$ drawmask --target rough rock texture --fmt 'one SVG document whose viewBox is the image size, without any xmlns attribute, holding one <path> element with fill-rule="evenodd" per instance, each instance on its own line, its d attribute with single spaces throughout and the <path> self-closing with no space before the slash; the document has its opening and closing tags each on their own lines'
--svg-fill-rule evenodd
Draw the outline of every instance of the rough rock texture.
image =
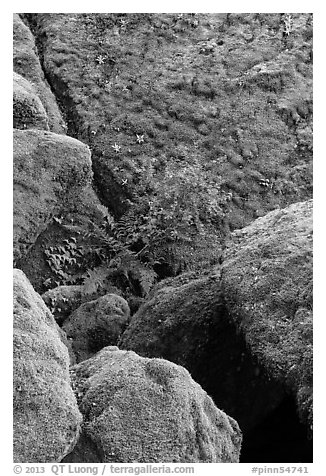
<svg viewBox="0 0 326 476">
<path fill-rule="evenodd" d="M 70 385 L 68 352 L 60 339 L 57 325 L 42 299 L 34 290 L 24 274 L 21 270 L 14 270 L 14 277 L 14 372 L 14 461 L 19 463 L 44 462 L 58 462 L 73 448 L 79 433 L 82 418 L 78 408 L 76 400 Z"/>
<path fill-rule="evenodd" d="M 196 381 L 203 387 L 214 400 L 217 405 L 238 421 L 242 430 L 246 430 L 261 421 L 279 402 L 283 396 L 282 387 L 266 377 L 248 352 L 245 343 L 228 317 L 220 287 L 218 268 L 213 268 L 204 273 L 188 273 L 175 278 L 171 278 L 159 284 L 151 299 L 144 304 L 132 318 L 118 345 L 120 348 L 133 350 L 142 356 L 151 357 L 162 357 L 185 367 Z"/>
<path fill-rule="evenodd" d="M 257 220 L 247 227 L 234 233 L 225 253 L 222 271 L 222 285 L 229 312 L 237 327 L 244 333 L 246 341 L 251 351 L 274 378 L 285 383 L 296 397 L 299 413 L 302 419 L 310 429 L 312 422 L 312 308 L 312 285 L 313 281 L 312 268 L 312 201 L 296 203 L 285 209 L 276 210 Z"/>
<path fill-rule="evenodd" d="M 99 297 L 96 293 L 90 295 L 85 293 L 85 287 L 82 285 L 71 285 L 69 286 L 58 286 L 42 294 L 42 298 L 52 313 L 57 323 L 61 325 L 73 311 L 75 311 L 83 303 L 95 300 Z M 118 288 L 112 286 L 109 292 L 104 294 L 119 294 Z"/>
<path fill-rule="evenodd" d="M 40 234 L 54 217 L 59 215 L 65 207 L 67 201 L 82 189 L 91 179 L 92 174 L 91 169 L 90 152 L 88 147 L 75 139 L 46 131 L 28 130 L 14 130 L 14 137 L 14 255 L 15 259 L 19 258 L 24 255 Z"/>
<path fill-rule="evenodd" d="M 58 330 L 60 338 L 62 342 L 67 348 L 69 355 L 69 361 L 70 365 L 74 365 L 78 362 L 76 362 L 76 358 L 72 345 L 71 339 L 68 338 L 65 331 L 60 327 L 58 327 Z"/>
<path fill-rule="evenodd" d="M 240 228 L 270 210 L 312 197 L 312 14 L 306 14 L 77 14 L 35 14 L 27 15 L 38 41 L 47 77 L 66 111 L 69 133 L 89 144 L 92 149 L 94 176 L 100 197 L 116 217 L 124 216 L 144 241 L 151 236 L 146 252 L 156 260 L 159 256 L 170 268 L 170 275 L 184 269 L 194 269 L 214 264 L 228 229 Z"/>
<path fill-rule="evenodd" d="M 19 260 L 19 268 L 25 272 L 33 286 L 42 295 L 48 290 L 63 285 L 80 284 L 82 279 L 70 281 L 69 277 L 83 276 L 93 263 L 92 258 L 88 261 L 82 257 L 92 256 L 92 251 L 99 247 L 98 242 L 94 243 L 94 226 L 103 224 L 103 214 L 99 211 L 103 208 L 90 183 L 82 188 L 78 194 L 65 201 L 59 215 L 49 223 L 44 231 L 40 233 L 34 244 L 23 258 Z M 95 298 L 110 292 L 116 293 L 116 289 L 108 282 L 105 287 L 94 293 L 91 289 L 84 292 L 88 295 L 85 301 Z M 78 266 L 76 266 L 72 258 L 78 258 Z M 54 260 L 51 256 L 57 255 L 59 261 Z M 54 317 L 60 317 L 54 309 Z M 86 236 L 89 231 L 90 237 Z"/>
<path fill-rule="evenodd" d="M 31 128 L 49 130 L 47 114 L 41 101 L 31 83 L 20 75 L 14 72 L 13 77 L 13 124 L 15 129 L 29 129 Z"/>
<path fill-rule="evenodd" d="M 38 55 L 33 35 L 30 30 L 23 22 L 18 14 L 13 14 L 13 59 L 14 71 L 26 79 L 33 87 L 34 92 L 42 103 L 47 115 L 48 125 L 51 131 L 61 134 L 65 133 L 66 127 L 55 98 L 50 88 L 45 79 Z M 31 109 L 24 104 L 24 108 L 20 107 L 19 120 L 20 128 L 24 128 L 24 123 L 27 129 L 29 125 Z"/>
<path fill-rule="evenodd" d="M 69 338 L 72 339 L 72 345 L 77 363 L 87 359 L 103 348 L 109 345 L 115 345 L 120 337 L 128 322 L 130 314 L 130 310 L 127 302 L 121 297 L 114 294 L 108 294 L 96 300 L 84 303 L 69 316 L 63 324 L 63 328 Z"/>
<path fill-rule="evenodd" d="M 43 300 L 52 313 L 57 323 L 61 325 L 68 316 L 84 302 L 83 299 L 83 285 L 71 285 L 69 286 L 58 286 L 55 288 L 49 290 L 42 295 Z"/>
<path fill-rule="evenodd" d="M 121 351 L 116 347 L 107 347 L 90 359 L 73 367 L 71 371 L 73 384 L 79 403 L 80 409 L 84 416 L 83 434 L 74 451 L 65 458 L 64 462 L 120 462 L 124 463 L 179 462 L 187 463 L 204 462 L 238 462 L 241 443 L 241 433 L 236 422 L 216 407 L 212 400 L 192 378 L 184 368 L 161 359 L 148 359 L 140 357 L 133 352 Z"/>
</svg>

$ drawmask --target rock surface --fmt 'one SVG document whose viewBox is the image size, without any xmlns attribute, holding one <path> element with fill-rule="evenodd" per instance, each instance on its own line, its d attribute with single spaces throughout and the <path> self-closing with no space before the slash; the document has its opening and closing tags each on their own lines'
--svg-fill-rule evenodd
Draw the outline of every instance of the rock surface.
<svg viewBox="0 0 326 476">
<path fill-rule="evenodd" d="M 100 198 L 117 219 L 123 215 L 147 246 L 147 252 L 155 262 L 159 257 L 170 267 L 170 275 L 185 269 L 196 269 L 216 263 L 223 241 L 229 230 L 242 227 L 277 207 L 312 197 L 312 15 L 308 14 L 85 14 L 67 14 L 32 14 L 28 17 L 42 49 L 44 70 L 67 115 L 69 133 L 89 144 L 92 149 L 94 177 Z"/>
<path fill-rule="evenodd" d="M 162 357 L 185 367 L 196 381 L 207 391 L 219 408 L 223 408 L 227 413 L 237 420 L 243 431 L 257 424 L 279 403 L 284 394 L 282 388 L 264 374 L 247 350 L 246 345 L 228 315 L 219 281 L 219 268 L 214 268 L 202 273 L 189 273 L 161 282 L 152 296 L 138 311 L 132 318 L 118 345 L 120 348 L 132 350 L 145 357 Z"/>
<path fill-rule="evenodd" d="M 228 309 L 232 318 L 243 334 L 251 351 L 272 376 L 285 384 L 296 397 L 299 414 L 308 427 L 312 427 L 312 331 L 312 285 L 313 281 L 312 268 L 312 201 L 296 203 L 285 209 L 276 210 L 257 220 L 247 227 L 234 233 L 225 253 L 222 271 L 222 286 Z"/>
<path fill-rule="evenodd" d="M 27 80 L 32 86 L 37 96 L 42 103 L 47 115 L 48 125 L 49 129 L 55 133 L 62 134 L 66 132 L 66 126 L 64 122 L 55 98 L 50 88 L 45 79 L 38 55 L 33 35 L 28 27 L 24 23 L 18 14 L 13 14 L 13 59 L 14 71 Z M 23 127 L 24 122 L 28 128 L 29 115 L 24 114 L 20 119 L 20 123 Z"/>
<path fill-rule="evenodd" d="M 70 385 L 68 352 L 60 339 L 58 328 L 51 314 L 40 297 L 33 289 L 23 272 L 15 269 L 14 274 L 14 390 L 14 461 L 20 463 L 29 463 L 33 462 L 42 463 L 58 462 L 68 453 L 72 450 L 79 434 L 82 418 L 78 408 L 76 400 Z"/>
<path fill-rule="evenodd" d="M 71 285 L 69 286 L 58 286 L 42 294 L 42 298 L 47 306 L 49 308 L 58 324 L 61 325 L 67 317 L 83 303 L 84 294 L 83 293 L 83 285 Z"/>
<path fill-rule="evenodd" d="M 95 300 L 99 297 L 96 293 L 91 295 L 85 293 L 85 287 L 82 285 L 73 285 L 67 286 L 63 285 L 49 290 L 42 294 L 42 298 L 52 313 L 57 323 L 60 325 L 68 318 L 71 313 L 81 306 L 83 303 Z M 118 288 L 112 286 L 110 290 L 104 294 L 115 294 L 119 293 Z"/>
<path fill-rule="evenodd" d="M 60 209 L 60 214 L 52 220 L 38 236 L 34 244 L 16 265 L 25 272 L 33 286 L 40 294 L 44 294 L 47 290 L 62 286 L 78 285 L 84 281 L 80 278 L 94 265 L 94 260 L 98 259 L 94 252 L 99 246 L 98 239 L 94 243 L 94 227 L 103 226 L 103 213 L 99 210 L 103 208 L 90 183 L 80 189 L 80 193 L 75 193 L 64 202 L 64 207 Z M 120 293 L 111 283 L 107 282 L 103 289 L 96 290 L 86 289 L 83 294 L 88 295 L 74 309 L 81 303 L 98 297 L 107 293 Z M 64 319 L 64 311 L 61 318 L 54 308 L 54 318 Z M 73 258 L 78 259 L 77 267 Z M 78 274 L 79 279 L 75 279 Z"/>
<path fill-rule="evenodd" d="M 104 347 L 116 344 L 127 324 L 130 316 L 130 310 L 127 302 L 120 296 L 113 294 L 108 294 L 95 300 L 83 304 L 72 313 L 65 321 L 62 326 L 68 338 L 72 339 L 72 347 L 78 363 L 89 358 Z"/>
<path fill-rule="evenodd" d="M 148 359 L 140 357 L 133 352 L 121 351 L 116 347 L 107 347 L 91 358 L 73 367 L 71 371 L 73 384 L 79 403 L 80 409 L 84 416 L 83 434 L 72 453 L 65 458 L 64 462 L 123 462 L 155 463 L 180 462 L 184 463 L 207 462 L 238 462 L 241 443 L 241 433 L 236 422 L 221 411 L 217 409 L 212 400 L 192 378 L 184 368 L 160 359 Z"/>
<path fill-rule="evenodd" d="M 13 78 L 13 124 L 15 129 L 27 129 L 31 128 L 49 130 L 47 114 L 41 101 L 31 83 L 15 72 Z"/>
<path fill-rule="evenodd" d="M 24 271 L 34 289 L 40 293 L 57 286 L 44 296 L 60 326 L 73 311 L 73 321 L 65 321 L 75 340 L 55 325 L 55 337 L 68 348 L 72 366 L 76 361 L 73 344 L 81 361 L 109 343 L 132 349 L 144 357 L 162 357 L 185 367 L 219 407 L 238 422 L 245 435 L 241 453 L 242 462 L 257 461 L 312 461 L 312 442 L 305 429 L 312 427 L 312 336 L 310 203 L 298 203 L 289 209 L 277 210 L 232 236 L 226 247 L 222 275 L 218 266 L 231 231 L 242 228 L 270 211 L 312 198 L 312 13 L 159 14 L 47 14 L 14 14 L 14 128 L 15 161 L 14 166 L 14 234 L 15 266 Z M 97 402 L 88 394 L 84 402 L 87 431 L 83 431 L 73 452 L 63 459 L 79 462 L 119 461 L 126 456 L 110 450 L 111 440 L 105 432 L 105 449 L 97 428 L 105 424 L 96 413 Z M 136 314 L 118 344 L 117 340 L 129 320 L 123 310 L 114 323 L 114 336 L 108 334 L 106 310 L 100 309 L 100 323 L 91 305 L 75 311 L 79 305 L 109 293 L 122 294 Z M 97 377 L 107 365 L 100 356 L 100 369 L 73 380 L 82 399 L 91 387 L 102 390 Z M 49 456 L 57 461 L 73 448 L 73 435 L 67 436 Z M 213 457 L 199 438 L 194 461 Z M 18 410 L 18 416 L 25 425 L 18 446 L 22 454 L 22 440 L 28 439 L 28 424 Z M 237 457 L 229 447 L 226 459 L 220 451 L 218 462 Z M 132 370 L 112 361 L 122 376 Z M 57 135 L 67 134 L 89 145 Z"/>
<path fill-rule="evenodd" d="M 14 130 L 14 256 L 16 260 L 25 254 L 30 246 L 35 242 L 39 234 L 44 230 L 54 217 L 59 215 L 65 207 L 67 200 L 82 189 L 91 179 L 92 174 L 91 169 L 90 152 L 88 147 L 75 139 L 46 131 L 28 130 Z"/>
<path fill-rule="evenodd" d="M 118 222 L 119 236 L 129 250 L 136 250 L 142 263 L 151 266 L 160 278 L 176 275 L 185 270 L 204 269 L 218 262 L 224 242 L 230 230 L 243 227 L 270 210 L 312 197 L 312 14 L 84 14 L 23 14 L 34 34 L 46 76 L 66 117 L 69 134 L 87 143 L 91 147 L 95 186 L 98 196 Z"/>
</svg>

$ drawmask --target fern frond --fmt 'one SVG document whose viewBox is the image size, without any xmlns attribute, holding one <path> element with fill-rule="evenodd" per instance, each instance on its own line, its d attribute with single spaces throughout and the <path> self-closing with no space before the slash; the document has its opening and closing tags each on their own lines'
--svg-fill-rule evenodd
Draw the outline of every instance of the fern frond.
<svg viewBox="0 0 326 476">
<path fill-rule="evenodd" d="M 139 270 L 139 275 L 140 279 L 139 280 L 141 289 L 142 289 L 144 298 L 146 296 L 147 296 L 150 291 L 154 285 L 157 279 L 157 274 L 152 270 L 147 268 L 143 268 Z"/>
<path fill-rule="evenodd" d="M 158 276 L 154 270 L 145 266 L 138 261 L 134 261 L 132 268 L 129 272 L 134 280 L 138 281 L 143 297 L 146 297 L 156 282 Z"/>
<path fill-rule="evenodd" d="M 110 271 L 107 267 L 101 266 L 90 270 L 89 268 L 83 276 L 84 278 L 83 288 L 83 292 L 87 295 L 93 294 L 93 293 L 97 292 L 99 288 L 104 287 L 104 283 L 110 273 Z"/>
<path fill-rule="evenodd" d="M 109 212 L 107 208 L 101 204 L 97 204 L 96 207 L 101 214 L 104 221 L 105 220 L 109 226 L 111 230 L 113 230 L 115 226 L 115 221 L 113 217 Z"/>
</svg>

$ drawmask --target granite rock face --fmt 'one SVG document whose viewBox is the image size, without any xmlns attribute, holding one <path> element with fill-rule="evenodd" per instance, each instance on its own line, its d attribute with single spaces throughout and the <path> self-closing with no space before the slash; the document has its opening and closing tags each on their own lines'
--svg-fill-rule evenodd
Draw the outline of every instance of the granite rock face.
<svg viewBox="0 0 326 476">
<path fill-rule="evenodd" d="M 198 384 L 193 381 L 189 373 L 183 368 L 165 360 L 143 358 L 132 352 L 122 351 L 115 347 L 106 347 L 93 357 L 73 367 L 71 371 L 73 386 L 84 418 L 83 433 L 73 452 L 65 458 L 63 462 L 119 462 L 126 463 L 137 462 L 141 463 L 176 462 L 190 463 L 201 462 L 238 462 L 242 437 L 237 423 L 216 407 L 211 399 Z"/>
<path fill-rule="evenodd" d="M 14 461 L 20 463 L 29 463 L 34 462 L 41 463 L 58 462 L 73 449 L 80 431 L 82 417 L 78 409 L 76 399 L 70 385 L 69 366 L 69 358 L 67 349 L 61 341 L 58 328 L 51 314 L 40 297 L 33 289 L 23 272 L 19 270 L 14 270 L 14 355 L 13 359 L 14 363 Z"/>
<path fill-rule="evenodd" d="M 313 237 L 312 219 L 313 201 L 307 201 L 294 204 L 285 209 L 276 210 L 257 220 L 247 227 L 234 233 L 226 249 L 222 270 L 222 287 L 228 309 L 231 317 L 243 334 L 251 351 L 272 376 L 285 384 L 296 397 L 299 414 L 308 427 L 312 428 L 312 395 L 313 323 L 312 312 L 313 258 L 312 249 Z"/>
</svg>

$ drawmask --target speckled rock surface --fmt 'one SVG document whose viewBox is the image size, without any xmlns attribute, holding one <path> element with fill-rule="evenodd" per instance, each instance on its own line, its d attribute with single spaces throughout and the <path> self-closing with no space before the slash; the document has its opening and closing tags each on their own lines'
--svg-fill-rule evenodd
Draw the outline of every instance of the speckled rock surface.
<svg viewBox="0 0 326 476">
<path fill-rule="evenodd" d="M 71 341 L 77 363 L 87 359 L 103 348 L 109 345 L 115 345 L 120 337 L 128 322 L 130 314 L 130 310 L 127 302 L 120 296 L 113 294 L 106 294 L 98 299 L 84 303 L 73 312 L 64 322 L 62 327 Z"/>
<path fill-rule="evenodd" d="M 45 79 L 36 47 L 34 38 L 30 30 L 22 20 L 18 14 L 13 14 L 13 61 L 14 71 L 20 75 L 31 83 L 47 114 L 48 124 L 50 130 L 56 133 L 63 134 L 66 132 L 66 126 L 60 111 L 55 97 Z M 22 123 L 29 118 L 23 117 Z M 29 125 L 27 120 L 26 124 Z"/>
<path fill-rule="evenodd" d="M 89 148 L 84 144 L 72 138 L 46 131 L 34 130 L 16 130 L 14 132 L 14 255 L 15 259 L 23 256 L 52 219 L 64 209 L 68 198 L 81 189 L 90 181 L 92 176 L 90 154 Z"/>
<path fill-rule="evenodd" d="M 57 323 L 60 325 L 68 318 L 70 314 L 78 308 L 83 303 L 95 300 L 99 297 L 98 293 L 86 294 L 84 285 L 62 285 L 49 290 L 42 294 L 42 298 L 52 313 Z M 111 285 L 106 293 L 101 294 L 119 294 L 119 289 Z"/>
<path fill-rule="evenodd" d="M 116 347 L 106 347 L 92 358 L 75 366 L 71 370 L 73 385 L 79 404 L 80 409 L 84 416 L 83 435 L 72 454 L 65 458 L 65 462 L 83 462 L 94 461 L 94 454 L 98 462 L 148 463 L 155 462 L 181 462 L 185 463 L 206 462 L 238 462 L 241 443 L 241 433 L 236 422 L 216 407 L 211 399 L 191 377 L 185 369 L 162 359 L 148 359 L 140 357 L 133 352 L 121 351 Z"/>
<path fill-rule="evenodd" d="M 36 463 L 58 462 L 73 449 L 79 434 L 82 417 L 79 411 L 75 397 L 70 384 L 68 351 L 60 339 L 58 328 L 51 314 L 40 297 L 33 289 L 23 272 L 19 270 L 14 270 L 14 355 L 13 359 L 14 363 L 14 400 L 13 404 L 14 414 L 14 461 L 21 463 Z"/>
<path fill-rule="evenodd" d="M 244 334 L 249 348 L 273 377 L 283 381 L 296 397 L 299 414 L 308 427 L 312 427 L 312 331 L 312 284 L 313 280 L 312 269 L 312 217 L 313 201 L 295 203 L 286 209 L 276 210 L 257 220 L 247 227 L 234 233 L 226 249 L 222 271 L 222 286 L 228 309 L 233 320 Z"/>
<path fill-rule="evenodd" d="M 160 282 L 150 298 L 132 318 L 118 345 L 122 349 L 132 350 L 145 357 L 162 357 L 185 367 L 196 381 L 207 391 L 219 408 L 223 408 L 229 415 L 236 419 L 244 431 L 260 422 L 279 402 L 283 396 L 283 388 L 263 374 L 250 354 L 243 339 L 228 316 L 220 283 L 220 271 L 218 267 L 207 270 L 203 275 L 196 276 L 192 272 Z"/>
<path fill-rule="evenodd" d="M 35 89 L 30 82 L 17 73 L 13 73 L 13 124 L 15 129 L 27 129 L 31 128 L 49 130 L 47 114 L 41 101 L 37 95 Z"/>
</svg>

